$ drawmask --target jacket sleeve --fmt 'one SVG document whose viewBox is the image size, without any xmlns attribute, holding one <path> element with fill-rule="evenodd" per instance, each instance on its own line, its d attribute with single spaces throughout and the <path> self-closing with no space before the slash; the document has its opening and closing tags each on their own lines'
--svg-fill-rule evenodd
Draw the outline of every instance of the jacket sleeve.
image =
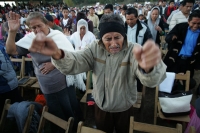
<svg viewBox="0 0 200 133">
<path fill-rule="evenodd" d="M 170 22 L 169 27 L 169 31 L 171 31 L 174 27 L 176 24 L 176 17 L 177 19 L 176 15 L 173 15 Z"/>
<path fill-rule="evenodd" d="M 76 74 L 89 71 L 90 70 L 93 68 L 93 55 L 91 49 L 91 45 L 94 45 L 92 44 L 81 51 L 73 52 L 66 51 L 64 52 L 65 54 L 64 58 L 59 60 L 54 60 L 52 57 L 52 62 L 55 67 L 62 73 L 66 75 L 71 74 Z M 96 43 L 95 44 L 96 46 Z"/>
<path fill-rule="evenodd" d="M 165 41 L 169 44 L 171 44 L 173 41 L 172 42 L 172 38 L 175 34 L 178 38 L 179 32 L 178 34 L 179 30 L 179 24 L 177 24 L 167 35 L 165 39 Z"/>
<path fill-rule="evenodd" d="M 0 52 L 0 76 L 5 74 L 6 73 L 8 68 L 4 54 L 1 52 L 1 49 Z"/>
<path fill-rule="evenodd" d="M 165 64 L 164 65 L 163 61 L 159 61 L 161 62 L 156 66 L 154 66 L 153 70 L 149 73 L 147 74 L 143 72 L 142 71 L 140 67 L 138 65 L 138 68 L 136 70 L 136 74 L 140 81 L 143 85 L 151 88 L 158 86 L 166 77 L 166 68 L 167 68 Z"/>
<path fill-rule="evenodd" d="M 153 38 L 150 30 L 148 26 L 145 27 L 147 27 L 146 31 L 144 35 L 143 44 L 149 39 L 152 39 Z"/>
</svg>

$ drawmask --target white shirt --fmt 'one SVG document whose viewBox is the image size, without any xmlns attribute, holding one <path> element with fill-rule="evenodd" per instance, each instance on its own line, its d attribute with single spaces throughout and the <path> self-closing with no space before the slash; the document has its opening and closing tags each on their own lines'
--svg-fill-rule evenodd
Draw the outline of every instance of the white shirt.
<svg viewBox="0 0 200 133">
<path fill-rule="evenodd" d="M 167 24 L 170 24 L 171 18 L 172 20 L 173 15 L 180 11 L 179 9 L 172 11 L 172 13 L 170 15 L 167 20 Z"/>
<path fill-rule="evenodd" d="M 135 24 L 135 25 L 132 29 L 129 25 L 128 28 L 127 36 L 128 42 L 136 43 L 136 36 L 137 24 Z"/>
<path fill-rule="evenodd" d="M 64 19 L 63 17 L 63 25 L 66 26 L 68 22 L 68 19 Z"/>
<path fill-rule="evenodd" d="M 180 11 L 178 12 L 172 16 L 172 18 L 170 22 L 169 29 L 170 32 L 174 27 L 175 25 L 180 23 L 187 22 L 188 22 L 189 14 L 187 18 L 185 15 L 181 12 L 183 11 Z"/>
<path fill-rule="evenodd" d="M 125 15 L 121 14 L 120 15 L 123 20 L 125 24 L 126 21 L 126 19 Z"/>
</svg>

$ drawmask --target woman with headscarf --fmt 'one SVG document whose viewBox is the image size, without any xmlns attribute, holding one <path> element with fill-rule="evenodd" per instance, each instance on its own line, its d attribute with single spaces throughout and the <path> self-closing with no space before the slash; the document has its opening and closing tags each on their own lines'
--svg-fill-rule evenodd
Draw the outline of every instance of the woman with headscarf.
<svg viewBox="0 0 200 133">
<path fill-rule="evenodd" d="M 69 117 L 74 117 L 74 129 L 76 129 L 79 121 L 82 120 L 82 114 L 79 103 L 76 98 L 75 90 L 74 86 L 67 86 L 68 84 L 66 81 L 66 76 L 62 74 L 59 70 L 55 68 L 51 62 L 51 57 L 40 54 L 40 50 L 35 53 L 31 52 L 28 50 L 30 46 L 34 41 L 35 38 L 39 33 L 52 39 L 55 45 L 63 48 L 69 51 L 74 51 L 74 50 L 70 42 L 65 37 L 61 31 L 55 30 L 50 29 L 44 16 L 39 12 L 34 12 L 30 13 L 26 21 L 32 32 L 21 39 L 19 41 L 15 42 L 14 38 L 16 38 L 16 34 L 20 26 L 19 15 L 15 13 L 10 11 L 6 17 L 8 21 L 9 30 L 8 37 L 6 43 L 6 50 L 8 54 L 15 55 L 23 55 L 30 54 L 32 59 L 35 74 L 38 80 L 41 90 L 44 95 L 47 102 L 47 105 L 49 109 L 48 111 L 54 115 L 64 120 L 68 120 Z M 64 130 L 57 126 L 52 124 L 51 127 L 51 131 L 54 133 L 59 133 Z M 38 45 L 38 43 L 35 44 Z"/>
<path fill-rule="evenodd" d="M 80 12 L 77 13 L 76 22 L 78 22 L 81 18 L 82 19 L 86 20 L 86 21 L 88 25 L 88 30 L 93 33 L 93 22 L 87 18 L 88 17 L 84 14 L 86 13 Z M 77 23 L 76 24 L 74 28 L 74 32 L 78 31 L 77 30 Z"/>
<path fill-rule="evenodd" d="M 160 46 L 161 40 L 160 41 L 160 36 L 164 35 L 164 27 L 162 19 L 159 18 L 160 11 L 159 7 L 155 7 L 151 9 L 150 16 L 148 19 L 148 20 L 145 21 L 145 24 L 146 22 L 150 30 L 154 41 Z"/>
<path fill-rule="evenodd" d="M 88 30 L 88 24 L 86 20 L 82 19 L 80 19 L 77 24 L 77 31 L 71 35 L 70 40 L 71 42 L 74 46 L 76 51 L 81 50 L 85 48 L 85 46 L 90 44 L 94 41 L 96 40 L 96 39 L 93 33 Z"/>
</svg>

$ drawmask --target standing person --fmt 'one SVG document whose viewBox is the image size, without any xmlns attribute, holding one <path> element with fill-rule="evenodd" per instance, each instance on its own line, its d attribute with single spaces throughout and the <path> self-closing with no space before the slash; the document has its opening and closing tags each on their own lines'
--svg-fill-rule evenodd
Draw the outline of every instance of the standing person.
<svg viewBox="0 0 200 133">
<path fill-rule="evenodd" d="M 77 15 L 76 21 L 78 22 L 80 19 L 83 19 L 87 21 L 88 25 L 88 30 L 93 33 L 93 22 L 87 18 L 85 14 L 82 12 L 78 12 Z M 77 30 L 77 22 L 76 24 L 74 30 L 75 33 Z"/>
<path fill-rule="evenodd" d="M 182 7 L 180 11 L 173 15 L 169 25 L 169 31 L 172 30 L 175 25 L 180 23 L 187 22 L 188 22 L 188 19 L 194 3 L 194 1 L 188 0 L 183 0 L 182 5 Z"/>
<path fill-rule="evenodd" d="M 54 30 L 58 30 L 62 32 L 63 32 L 62 28 L 54 23 L 53 17 L 52 16 L 47 14 L 46 16 L 45 14 L 45 18 L 48 20 L 47 24 L 50 28 Z"/>
<path fill-rule="evenodd" d="M 136 76 L 140 79 L 143 84 L 150 87 L 155 87 L 166 78 L 165 72 L 166 66 L 161 60 L 161 56 L 160 51 L 153 41 L 148 41 L 142 46 L 135 44 L 127 42 L 126 38 L 126 34 L 124 28 L 124 23 L 120 16 L 113 14 L 108 15 L 103 15 L 100 21 L 100 42 L 94 42 L 83 50 L 73 53 L 75 52 L 64 51 L 58 48 L 52 40 L 48 38 L 41 34 L 38 34 L 34 40 L 30 49 L 29 50 L 33 52 L 39 51 L 43 54 L 47 55 L 52 56 L 52 61 L 55 66 L 61 71 L 66 74 L 71 74 L 78 73 L 90 70 L 93 70 L 93 96 L 96 103 L 95 106 L 95 120 L 97 128 L 105 132 L 109 133 L 113 133 L 114 129 L 116 133 L 129 133 L 130 118 L 133 114 L 133 104 L 137 101 Z"/>
<path fill-rule="evenodd" d="M 68 30 L 69 32 L 70 30 L 70 34 L 72 34 L 72 30 L 73 32 L 72 27 L 73 20 L 70 18 L 69 17 L 69 11 L 67 7 L 63 7 L 62 10 L 63 17 L 60 21 L 60 27 L 61 25 L 62 29 L 67 28 Z"/>
<path fill-rule="evenodd" d="M 80 19 L 77 24 L 77 31 L 72 34 L 70 38 L 71 43 L 75 46 L 75 51 L 83 50 L 86 46 L 91 44 L 92 42 L 96 40 L 96 38 L 92 32 L 88 31 L 88 25 L 87 21 L 83 20 L 85 19 Z"/>
<path fill-rule="evenodd" d="M 105 4 L 104 10 L 104 14 L 110 14 L 114 13 L 113 10 L 113 5 L 111 4 L 107 4 L 106 6 Z"/>
<path fill-rule="evenodd" d="M 179 4 L 179 5 L 178 9 L 173 11 L 170 15 L 167 20 L 167 24 L 170 24 L 170 22 L 172 18 L 172 16 L 181 10 L 183 6 L 182 4 L 183 0 L 181 0 Z"/>
<path fill-rule="evenodd" d="M 143 45 L 147 40 L 152 38 L 151 32 L 150 31 L 146 25 L 142 23 L 138 20 L 138 13 L 136 9 L 134 8 L 129 8 L 128 10 L 127 8 L 126 14 L 126 18 L 125 29 L 127 34 L 127 38 L 128 42 L 137 43 Z"/>
<path fill-rule="evenodd" d="M 165 24 L 165 28 L 168 29 L 169 29 L 169 24 L 167 24 L 167 20 L 171 13 L 175 10 L 176 10 L 174 3 L 174 0 L 170 0 L 169 5 L 169 6 L 165 8 L 164 15 L 164 17 L 163 15 L 165 22 L 164 20 Z"/>
<path fill-rule="evenodd" d="M 11 104 L 15 102 L 19 102 L 23 101 L 23 99 L 20 94 L 18 90 L 18 82 L 16 74 L 13 68 L 13 66 L 9 57 L 5 51 L 5 47 L 1 45 L 0 46 L 0 79 L 0 119 L 3 110 L 4 104 L 6 99 L 10 99 L 11 100 Z"/>
<path fill-rule="evenodd" d="M 36 36 L 41 33 L 53 39 L 56 45 L 60 46 L 64 44 L 66 48 L 70 51 L 74 51 L 74 50 L 70 42 L 66 38 L 63 33 L 57 30 L 53 30 L 48 27 L 47 21 L 43 15 L 39 12 L 34 12 L 30 13 L 26 21 L 29 26 L 33 31 L 17 42 L 15 43 L 14 39 L 17 31 L 20 25 L 19 22 L 19 16 L 13 12 L 9 12 L 9 17 L 7 13 L 7 18 L 9 27 L 9 31 L 8 38 L 6 42 L 6 50 L 8 54 L 15 55 L 25 55 L 30 53 L 34 67 L 35 74 L 39 82 L 40 88 L 44 95 L 47 102 L 47 106 L 49 107 L 49 112 L 62 119 L 67 120 L 70 116 L 75 118 L 74 128 L 76 128 L 78 121 L 82 119 L 81 116 L 81 112 L 80 107 L 76 98 L 75 89 L 73 86 L 67 87 L 66 78 L 61 72 L 52 65 L 50 56 L 46 56 L 39 53 L 34 53 L 27 50 L 33 41 Z M 56 126 L 51 126 L 52 130 L 52 133 L 62 132 L 64 131 Z"/>
<path fill-rule="evenodd" d="M 153 8 L 152 8 L 149 19 L 144 22 L 148 25 L 148 26 L 150 30 L 154 41 L 160 46 L 161 41 L 160 38 L 162 36 L 165 34 L 164 29 L 164 27 L 162 19 L 159 18 L 160 11 L 159 7 L 155 7 Z"/>
<path fill-rule="evenodd" d="M 164 61 L 167 66 L 167 70 L 168 72 L 181 73 L 185 73 L 188 69 L 190 72 L 190 77 L 192 78 L 196 70 L 200 70 L 200 44 L 200 11 L 198 10 L 193 12 L 192 12 L 189 17 L 188 22 L 177 24 L 167 35 L 165 39 L 168 44 L 168 52 L 164 60 Z"/>
<path fill-rule="evenodd" d="M 96 37 L 100 36 L 99 35 L 99 28 L 98 30 L 99 24 L 99 19 L 97 15 L 95 15 L 94 7 L 91 7 L 89 10 L 89 14 L 87 18 L 93 22 L 93 32 Z"/>
<path fill-rule="evenodd" d="M 125 28 L 127 35 L 127 41 L 133 43 L 137 43 L 141 45 L 145 45 L 144 44 L 148 39 L 152 39 L 151 31 L 149 29 L 145 24 L 141 23 L 138 19 L 138 13 L 136 9 L 134 8 L 129 8 L 128 10 L 127 8 L 126 15 L 126 19 Z M 137 77 L 137 88 L 138 92 L 141 92 L 142 90 L 142 85 L 139 79 Z"/>
<path fill-rule="evenodd" d="M 128 9 L 126 5 L 123 5 L 122 10 L 120 15 L 122 18 L 125 24 L 126 19 L 125 14 L 127 9 Z"/>
</svg>

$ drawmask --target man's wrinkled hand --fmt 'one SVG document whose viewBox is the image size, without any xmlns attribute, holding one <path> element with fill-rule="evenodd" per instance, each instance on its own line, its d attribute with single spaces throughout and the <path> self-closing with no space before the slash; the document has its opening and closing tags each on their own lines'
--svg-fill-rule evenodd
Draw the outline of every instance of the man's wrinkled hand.
<svg viewBox="0 0 200 133">
<path fill-rule="evenodd" d="M 138 45 L 134 46 L 133 51 L 134 56 L 137 61 L 138 61 L 139 67 L 140 67 L 148 73 L 149 71 L 161 61 L 161 53 L 159 48 L 155 43 L 153 40 L 148 40 L 144 45 L 143 47 Z"/>
</svg>

